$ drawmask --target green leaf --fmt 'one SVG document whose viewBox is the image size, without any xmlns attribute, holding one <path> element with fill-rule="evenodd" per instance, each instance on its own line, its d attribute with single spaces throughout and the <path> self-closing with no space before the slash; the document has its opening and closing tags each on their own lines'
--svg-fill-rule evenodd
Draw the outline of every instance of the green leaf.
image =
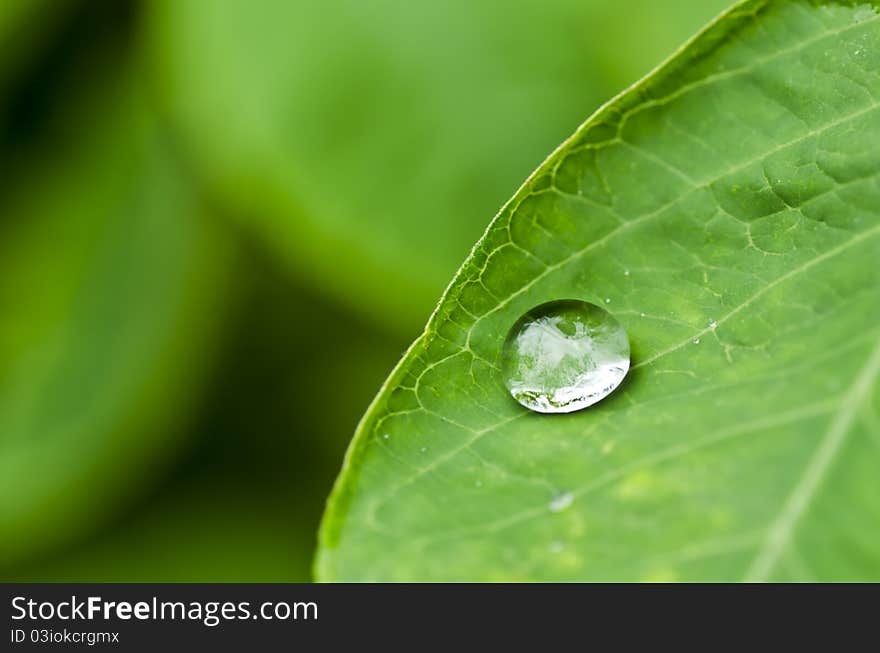
<svg viewBox="0 0 880 653">
<path fill-rule="evenodd" d="M 149 36 L 157 59 L 156 74 L 169 115 L 195 165 L 217 198 L 270 243 L 303 279 L 375 320 L 410 336 L 424 321 L 441 290 L 491 216 L 543 155 L 565 137 L 602 98 L 646 72 L 655 60 L 724 6 L 724 0 L 619 0 L 611 12 L 604 0 L 402 2 L 398 0 L 331 0 L 327 2 L 168 0 L 151 4 Z"/>
<path fill-rule="evenodd" d="M 91 529 L 140 486 L 183 441 L 182 423 L 196 397 L 222 314 L 227 256 L 225 239 L 211 229 L 179 170 L 170 162 L 164 142 L 126 77 L 113 75 L 110 81 L 86 66 L 79 68 L 78 85 L 89 87 L 83 95 L 66 93 L 62 124 L 54 125 L 27 161 L 20 158 L 3 198 L 0 228 L 0 564 L 9 565 Z M 129 79 L 136 74 L 127 65 L 121 68 Z"/>
<path fill-rule="evenodd" d="M 879 580 L 880 571 L 880 265 L 880 17 L 866 4 L 801 0 L 752 0 L 733 7 L 657 70 L 598 111 L 536 171 L 497 216 L 453 281 L 424 332 L 391 375 L 360 425 L 325 515 L 316 570 L 319 580 Z M 564 297 L 601 303 L 625 326 L 632 344 L 632 368 L 621 389 L 589 409 L 568 415 L 538 416 L 518 406 L 505 390 L 497 368 L 503 338 L 518 317 L 536 305 Z"/>
</svg>

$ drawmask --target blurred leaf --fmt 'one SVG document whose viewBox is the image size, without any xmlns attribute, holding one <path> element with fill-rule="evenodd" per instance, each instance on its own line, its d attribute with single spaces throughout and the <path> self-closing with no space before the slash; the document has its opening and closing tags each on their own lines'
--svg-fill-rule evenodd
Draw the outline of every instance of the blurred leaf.
<svg viewBox="0 0 880 653">
<path fill-rule="evenodd" d="M 612 3 L 598 0 L 426 2 L 331 0 L 327 2 L 164 0 L 150 4 L 150 35 L 163 97 L 198 167 L 222 203 L 236 206 L 299 273 L 323 290 L 345 300 L 373 319 L 408 333 L 423 321 L 437 295 L 485 223 L 539 157 L 574 129 L 586 111 L 633 79 L 724 5 L 723 0 L 623 0 Z"/>
<path fill-rule="evenodd" d="M 63 14 L 71 3 L 67 0 L 57 0 L 53 3 L 48 0 L 3 0 L 0 4 L 0 88 L 22 57 L 47 33 L 52 31 L 48 28 L 52 23 L 56 14 Z"/>
<path fill-rule="evenodd" d="M 192 428 L 194 446 L 170 473 L 153 480 L 153 490 L 102 529 L 15 570 L 14 578 L 25 580 L 119 581 L 300 582 L 308 581 L 318 522 L 345 447 L 365 405 L 403 346 L 297 288 L 244 239 L 241 256 L 236 258 L 236 277 L 242 287 L 224 341 L 224 351 L 201 415 Z"/>
<path fill-rule="evenodd" d="M 296 500 L 296 496 L 242 486 L 231 488 L 220 479 L 208 480 L 197 476 L 194 482 L 174 485 L 158 499 L 139 509 L 111 529 L 103 529 L 96 537 L 73 549 L 63 549 L 50 558 L 17 573 L 16 577 L 31 582 L 47 581 L 60 582 L 308 582 L 308 562 L 313 548 L 313 528 L 293 519 L 280 508 L 280 499 Z"/>
<path fill-rule="evenodd" d="M 150 476 L 180 440 L 183 419 L 198 391 L 217 327 L 222 323 L 221 293 L 229 293 L 224 275 L 227 257 L 225 240 L 208 226 L 180 171 L 170 161 L 164 144 L 129 80 L 137 74 L 125 66 L 124 75 L 97 82 L 78 69 L 78 93 L 65 96 L 64 121 L 27 163 L 19 160 L 15 179 L 9 179 L 0 210 L 0 497 L 0 563 L 9 564 L 22 556 L 35 554 L 94 526 Z"/>
<path fill-rule="evenodd" d="M 69 112 L 72 99 L 81 97 L 91 84 L 97 71 L 123 59 L 128 59 L 134 19 L 131 0 L 62 0 L 52 3 L 41 0 L 12 0 L 11 6 L 0 10 L 7 13 L 0 20 L 0 76 L 0 176 L 8 176 L 7 167 L 14 173 L 19 168 L 18 159 L 37 140 L 47 141 L 53 137 L 48 128 L 69 119 L 60 106 L 66 105 Z M 3 37 L 3 30 L 9 31 L 8 38 Z"/>
<path fill-rule="evenodd" d="M 801 0 L 752 0 L 736 6 L 657 71 L 601 110 L 539 168 L 500 213 L 458 274 L 428 326 L 385 385 L 358 430 L 324 520 L 317 569 L 320 581 L 556 580 L 879 580 L 880 570 L 880 209 L 880 16 L 866 4 Z M 515 320 L 536 305 L 560 298 L 581 298 L 608 307 L 629 332 L 634 362 L 627 382 L 610 397 L 580 413 L 542 417 L 513 402 L 497 369 L 503 340 Z"/>
</svg>

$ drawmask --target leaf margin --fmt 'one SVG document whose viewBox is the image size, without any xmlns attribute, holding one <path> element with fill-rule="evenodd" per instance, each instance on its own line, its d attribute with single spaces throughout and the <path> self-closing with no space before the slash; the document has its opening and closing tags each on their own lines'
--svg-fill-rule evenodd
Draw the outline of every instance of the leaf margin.
<svg viewBox="0 0 880 653">
<path fill-rule="evenodd" d="M 345 518 L 345 513 L 355 491 L 357 466 L 368 443 L 369 432 L 381 405 L 408 370 L 407 366 L 412 354 L 422 346 L 426 347 L 437 333 L 445 317 L 443 310 L 479 254 L 482 245 L 488 241 L 497 223 L 526 196 L 535 181 L 565 155 L 568 146 L 592 128 L 603 125 L 603 119 L 647 86 L 665 79 L 675 74 L 687 54 L 696 56 L 712 51 L 715 45 L 738 26 L 740 20 L 754 17 L 764 8 L 776 0 L 739 0 L 700 29 L 649 72 L 600 106 L 567 138 L 544 159 L 494 215 L 441 295 L 423 331 L 407 349 L 389 374 L 360 420 L 344 457 L 338 476 L 328 497 L 317 536 L 317 547 L 313 565 L 313 576 L 316 582 L 335 582 L 329 554 L 338 545 Z M 830 0 L 834 4 L 852 6 L 856 3 L 851 0 Z"/>
</svg>

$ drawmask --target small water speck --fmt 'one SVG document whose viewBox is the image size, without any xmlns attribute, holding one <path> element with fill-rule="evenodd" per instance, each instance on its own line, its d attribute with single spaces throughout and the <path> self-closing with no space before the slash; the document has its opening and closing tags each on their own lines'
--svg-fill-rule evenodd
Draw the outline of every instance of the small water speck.
<svg viewBox="0 0 880 653">
<path fill-rule="evenodd" d="M 606 305 L 607 304 L 611 303 L 611 299 L 610 298 L 606 298 L 605 301 Z"/>
<path fill-rule="evenodd" d="M 630 276 L 630 271 L 628 270 L 624 270 L 624 276 Z"/>
<path fill-rule="evenodd" d="M 646 315 L 644 312 L 641 312 L 639 316 L 643 318 L 647 316 Z"/>
<path fill-rule="evenodd" d="M 605 309 L 583 301 L 565 300 L 540 305 L 528 312 L 513 325 L 503 345 L 502 360 L 503 378 L 513 398 L 523 406 L 539 413 L 568 413 L 588 407 L 603 399 L 618 387 L 629 370 L 630 348 L 626 332 L 617 320 Z"/>
<path fill-rule="evenodd" d="M 696 338 L 693 340 L 693 344 L 697 345 L 700 344 L 700 338 Z"/>
<path fill-rule="evenodd" d="M 383 434 L 383 439 L 389 439 L 390 435 L 386 433 L 387 434 Z"/>
<path fill-rule="evenodd" d="M 421 447 L 420 450 L 421 453 L 423 453 L 427 452 L 427 447 Z"/>
<path fill-rule="evenodd" d="M 552 512 L 557 513 L 563 511 L 572 505 L 575 497 L 570 493 L 564 493 L 553 498 L 548 505 L 548 509 Z"/>
<path fill-rule="evenodd" d="M 709 323 L 709 328 L 714 330 L 717 326 L 717 321 L 715 320 L 711 320 Z"/>
</svg>

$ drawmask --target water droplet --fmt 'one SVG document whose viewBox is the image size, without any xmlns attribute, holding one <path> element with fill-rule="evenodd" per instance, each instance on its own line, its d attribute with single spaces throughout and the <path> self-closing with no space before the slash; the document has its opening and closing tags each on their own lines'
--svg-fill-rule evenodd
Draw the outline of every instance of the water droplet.
<svg viewBox="0 0 880 653">
<path fill-rule="evenodd" d="M 615 318 L 598 306 L 578 300 L 562 300 L 541 305 L 528 312 L 513 325 L 505 341 L 502 356 L 502 373 L 511 395 L 523 406 L 540 413 L 567 413 L 585 408 L 601 400 L 616 389 L 628 372 L 630 363 L 630 348 L 626 332 Z"/>
<path fill-rule="evenodd" d="M 383 434 L 383 439 L 389 439 L 389 434 L 385 433 L 387 434 Z"/>
<path fill-rule="evenodd" d="M 693 340 L 693 344 L 697 345 L 700 344 L 700 338 L 696 338 Z"/>
<path fill-rule="evenodd" d="M 714 330 L 717 326 L 717 321 L 715 320 L 711 320 L 709 323 L 709 328 Z"/>
<path fill-rule="evenodd" d="M 611 299 L 609 298 L 607 298 L 604 300 L 606 304 L 607 304 L 611 303 Z"/>
<path fill-rule="evenodd" d="M 630 271 L 628 270 L 624 270 L 624 276 L 630 276 Z"/>
<path fill-rule="evenodd" d="M 553 498 L 548 505 L 548 509 L 552 512 L 557 513 L 563 511 L 572 505 L 575 497 L 570 493 L 564 493 Z"/>
<path fill-rule="evenodd" d="M 427 447 L 421 447 L 420 452 L 423 453 L 427 452 Z"/>
<path fill-rule="evenodd" d="M 642 318 L 646 317 L 646 313 L 642 312 L 640 313 L 640 317 L 642 317 Z"/>
</svg>

